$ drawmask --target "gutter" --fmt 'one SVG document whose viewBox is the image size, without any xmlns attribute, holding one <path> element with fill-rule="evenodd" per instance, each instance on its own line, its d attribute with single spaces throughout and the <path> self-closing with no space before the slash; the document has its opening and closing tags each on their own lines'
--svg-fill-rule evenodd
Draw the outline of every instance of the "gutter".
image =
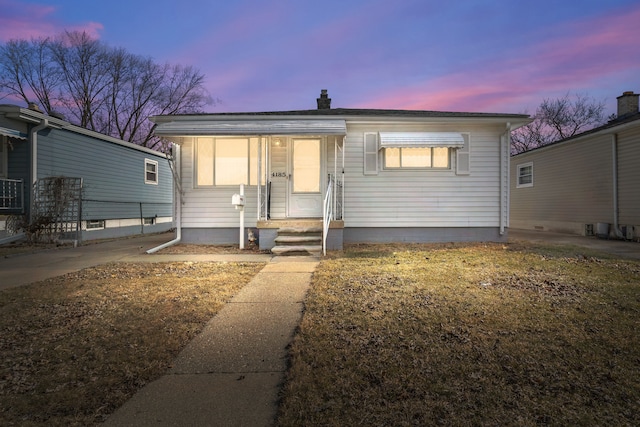
<svg viewBox="0 0 640 427">
<path fill-rule="evenodd" d="M 176 173 L 174 176 L 174 200 L 176 216 L 176 238 L 170 241 L 153 248 L 146 251 L 147 254 L 152 254 L 163 249 L 178 243 L 181 241 L 181 210 L 182 200 L 181 187 L 178 181 L 180 177 L 181 167 L 181 148 L 178 144 L 174 144 L 173 147 L 175 151 L 176 169 Z"/>
</svg>

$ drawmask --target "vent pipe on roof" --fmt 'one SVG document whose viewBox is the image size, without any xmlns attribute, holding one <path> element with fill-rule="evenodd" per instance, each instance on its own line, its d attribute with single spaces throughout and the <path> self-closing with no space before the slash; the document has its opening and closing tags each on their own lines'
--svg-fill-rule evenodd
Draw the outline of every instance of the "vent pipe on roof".
<svg viewBox="0 0 640 427">
<path fill-rule="evenodd" d="M 28 109 L 33 110 L 31 111 L 41 112 L 41 111 L 37 103 L 33 102 L 29 102 L 28 105 Z"/>
<path fill-rule="evenodd" d="M 620 118 L 632 114 L 638 113 L 639 109 L 639 94 L 636 94 L 632 91 L 625 91 L 622 95 L 617 97 L 618 105 L 617 118 Z"/>
<path fill-rule="evenodd" d="M 327 90 L 322 88 L 320 98 L 317 98 L 317 108 L 318 110 L 329 109 L 331 108 L 331 100 L 332 99 L 328 98 Z"/>
</svg>

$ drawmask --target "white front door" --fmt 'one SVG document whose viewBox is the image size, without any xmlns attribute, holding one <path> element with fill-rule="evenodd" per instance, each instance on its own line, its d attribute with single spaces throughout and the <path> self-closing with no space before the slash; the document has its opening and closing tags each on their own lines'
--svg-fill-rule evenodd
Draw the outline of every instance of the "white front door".
<svg viewBox="0 0 640 427">
<path fill-rule="evenodd" d="M 298 139 L 293 139 L 290 148 L 290 173 L 288 197 L 288 216 L 300 218 L 318 217 L 322 217 L 322 185 L 321 176 L 322 172 L 321 161 L 321 139 L 317 138 L 300 138 Z"/>
</svg>

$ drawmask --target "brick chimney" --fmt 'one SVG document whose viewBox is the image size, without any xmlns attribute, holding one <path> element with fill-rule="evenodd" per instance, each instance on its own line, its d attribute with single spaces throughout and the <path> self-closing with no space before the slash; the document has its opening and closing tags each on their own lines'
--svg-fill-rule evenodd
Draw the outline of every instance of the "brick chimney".
<svg viewBox="0 0 640 427">
<path fill-rule="evenodd" d="M 318 110 L 329 109 L 331 108 L 331 100 L 332 99 L 328 98 L 327 90 L 322 88 L 320 98 L 317 98 L 317 108 Z M 636 100 L 636 106 L 637 104 L 637 98 Z"/>
<path fill-rule="evenodd" d="M 622 95 L 617 97 L 618 105 L 617 114 L 617 118 L 620 118 L 632 114 L 638 113 L 639 109 L 639 94 L 636 94 L 632 91 L 625 91 Z"/>
</svg>

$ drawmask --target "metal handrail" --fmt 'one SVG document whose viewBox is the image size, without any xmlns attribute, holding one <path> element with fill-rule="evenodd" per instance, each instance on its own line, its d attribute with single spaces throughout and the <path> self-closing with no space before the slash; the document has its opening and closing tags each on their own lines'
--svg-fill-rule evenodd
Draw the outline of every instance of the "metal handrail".
<svg viewBox="0 0 640 427">
<path fill-rule="evenodd" d="M 323 228 L 322 243 L 323 255 L 326 255 L 326 241 L 328 233 L 330 223 L 332 219 L 333 215 L 332 191 L 333 185 L 333 180 L 331 176 L 329 176 L 329 180 L 325 197 L 323 205 Z"/>
<path fill-rule="evenodd" d="M 2 178 L 0 181 L 0 210 L 19 210 L 22 214 L 24 211 L 24 181 L 21 179 L 8 179 Z"/>
</svg>

